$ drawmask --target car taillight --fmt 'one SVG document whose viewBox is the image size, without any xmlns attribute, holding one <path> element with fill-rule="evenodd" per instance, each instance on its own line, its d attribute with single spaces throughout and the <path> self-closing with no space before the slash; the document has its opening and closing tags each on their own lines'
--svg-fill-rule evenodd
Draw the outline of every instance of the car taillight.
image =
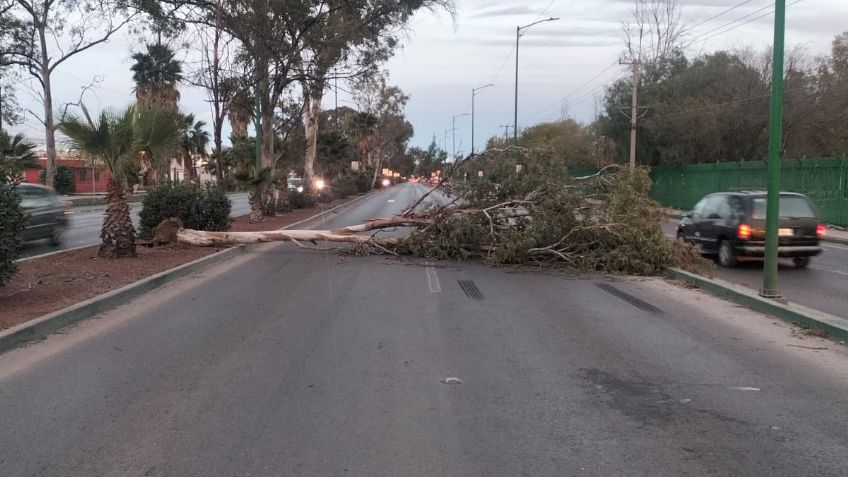
<svg viewBox="0 0 848 477">
<path fill-rule="evenodd" d="M 751 238 L 752 232 L 751 226 L 746 224 L 739 224 L 737 231 L 737 237 L 742 240 L 748 240 Z"/>
<path fill-rule="evenodd" d="M 826 234 L 826 226 L 823 224 L 818 224 L 816 228 L 816 236 L 820 238 L 825 236 Z"/>
</svg>

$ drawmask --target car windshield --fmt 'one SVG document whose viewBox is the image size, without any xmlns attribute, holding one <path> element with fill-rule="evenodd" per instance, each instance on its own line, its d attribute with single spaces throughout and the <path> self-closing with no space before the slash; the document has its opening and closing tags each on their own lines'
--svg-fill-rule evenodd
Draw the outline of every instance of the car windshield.
<svg viewBox="0 0 848 477">
<path fill-rule="evenodd" d="M 817 216 L 806 198 L 798 196 L 780 196 L 780 218 L 814 218 Z M 754 200 L 753 219 L 766 219 L 766 198 L 758 198 Z"/>
</svg>

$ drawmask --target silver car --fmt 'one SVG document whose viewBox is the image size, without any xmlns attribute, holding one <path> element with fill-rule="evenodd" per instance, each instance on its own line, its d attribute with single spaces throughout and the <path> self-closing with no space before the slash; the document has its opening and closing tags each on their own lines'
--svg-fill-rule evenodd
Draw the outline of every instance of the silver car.
<svg viewBox="0 0 848 477">
<path fill-rule="evenodd" d="M 24 241 L 28 242 L 45 239 L 49 239 L 52 245 L 57 246 L 62 245 L 62 238 L 68 224 L 67 214 L 65 205 L 52 189 L 39 185 L 24 183 L 17 186 L 15 190 L 21 196 L 21 206 L 27 216 L 27 221 L 23 235 Z"/>
</svg>

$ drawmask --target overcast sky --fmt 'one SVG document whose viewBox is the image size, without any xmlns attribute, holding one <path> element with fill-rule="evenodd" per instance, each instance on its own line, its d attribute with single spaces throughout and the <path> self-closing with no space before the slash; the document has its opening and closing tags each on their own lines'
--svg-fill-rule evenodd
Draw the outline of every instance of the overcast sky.
<svg viewBox="0 0 848 477">
<path fill-rule="evenodd" d="M 403 48 L 387 65 L 392 81 L 411 96 L 406 113 L 415 129 L 414 145 L 426 146 L 435 134 L 440 144 L 451 126 L 452 116 L 471 112 L 471 88 L 493 82 L 495 86 L 479 92 L 476 110 L 476 140 L 478 148 L 492 135 L 505 133 L 502 125 L 512 124 L 515 64 L 514 47 L 516 26 L 553 16 L 561 20 L 536 25 L 522 36 L 520 47 L 519 128 L 568 115 L 586 122 L 593 118 L 595 97 L 607 83 L 626 74 L 624 68 L 615 64 L 623 47 L 622 22 L 632 17 L 633 0 L 535 0 L 515 1 L 457 0 L 457 15 L 453 20 L 446 14 L 418 13 Z M 82 87 L 97 76 L 101 81 L 93 93 L 86 94 L 85 101 L 91 108 L 122 107 L 132 101 L 131 52 L 140 49 L 140 40 L 124 34 L 102 47 L 75 58 L 59 67 L 53 77 L 55 103 L 76 101 Z M 695 41 L 689 53 L 747 46 L 764 49 L 772 44 L 773 14 L 742 25 L 771 10 L 775 0 L 752 0 L 712 20 L 703 22 L 745 0 L 679 0 L 685 23 L 693 27 L 687 36 Z M 787 47 L 802 46 L 814 55 L 828 52 L 834 36 L 848 29 L 848 0 L 799 0 L 787 0 Z M 202 91 L 183 86 L 181 108 L 207 120 L 210 114 Z M 456 150 L 469 151 L 471 139 L 470 116 L 456 118 Z M 43 129 L 30 117 L 24 125 L 9 129 L 26 133 L 35 143 L 43 144 Z M 37 111 L 41 107 L 22 90 L 18 97 L 22 104 Z M 325 103 L 330 108 L 334 102 L 333 92 L 328 92 Z M 450 153 L 453 141 L 449 130 L 446 147 Z M 349 99 L 345 93 L 339 95 L 341 106 Z"/>
</svg>

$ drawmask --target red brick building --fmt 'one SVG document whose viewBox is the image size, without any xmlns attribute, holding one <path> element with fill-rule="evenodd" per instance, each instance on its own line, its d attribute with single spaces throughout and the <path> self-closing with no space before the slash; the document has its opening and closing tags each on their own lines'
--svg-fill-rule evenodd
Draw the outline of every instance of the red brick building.
<svg viewBox="0 0 848 477">
<path fill-rule="evenodd" d="M 94 167 L 87 165 L 81 160 L 60 157 L 58 161 L 58 166 L 64 166 L 69 167 L 72 171 L 74 193 L 106 193 L 109 179 L 109 172 L 100 167 Z M 25 170 L 25 182 L 37 184 L 40 182 L 40 172 L 46 168 L 46 157 L 41 156 L 38 160 L 39 164 L 39 168 L 33 168 Z"/>
</svg>

